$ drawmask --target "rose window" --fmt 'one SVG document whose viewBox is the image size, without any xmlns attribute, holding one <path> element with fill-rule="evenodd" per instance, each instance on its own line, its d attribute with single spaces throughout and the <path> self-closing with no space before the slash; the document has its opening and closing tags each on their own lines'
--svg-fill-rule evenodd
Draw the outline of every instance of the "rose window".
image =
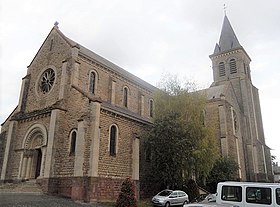
<svg viewBox="0 0 280 207">
<path fill-rule="evenodd" d="M 42 75 L 40 81 L 40 88 L 43 93 L 48 93 L 52 88 L 55 82 L 55 72 L 54 70 L 49 68 L 49 69 L 46 70 Z"/>
</svg>

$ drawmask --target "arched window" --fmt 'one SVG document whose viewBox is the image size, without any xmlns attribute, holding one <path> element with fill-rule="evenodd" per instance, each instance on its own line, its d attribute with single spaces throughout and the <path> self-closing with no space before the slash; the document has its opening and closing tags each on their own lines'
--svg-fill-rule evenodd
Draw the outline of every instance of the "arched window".
<svg viewBox="0 0 280 207">
<path fill-rule="evenodd" d="M 76 144 L 77 132 L 76 130 L 72 130 L 70 134 L 70 155 L 74 155 L 75 154 Z"/>
<path fill-rule="evenodd" d="M 125 87 L 123 89 L 123 103 L 124 107 L 126 107 L 127 109 L 128 105 L 128 89 L 129 88 Z"/>
<path fill-rule="evenodd" d="M 234 59 L 230 59 L 230 64 L 229 62 L 230 66 L 230 74 L 237 73 L 236 60 Z"/>
<path fill-rule="evenodd" d="M 95 94 L 96 82 L 96 73 L 93 71 L 90 72 L 89 87 L 89 91 L 91 94 Z"/>
<path fill-rule="evenodd" d="M 220 76 L 225 76 L 226 72 L 225 74 L 225 66 L 224 62 L 220 62 L 219 65 L 219 76 L 222 77 Z"/>
<path fill-rule="evenodd" d="M 110 156 L 114 156 L 116 155 L 117 139 L 117 129 L 116 125 L 112 125 L 110 128 L 110 137 L 109 150 Z"/>
<path fill-rule="evenodd" d="M 154 106 L 152 98 L 149 102 L 149 113 L 150 117 L 153 117 L 154 110 Z"/>
</svg>

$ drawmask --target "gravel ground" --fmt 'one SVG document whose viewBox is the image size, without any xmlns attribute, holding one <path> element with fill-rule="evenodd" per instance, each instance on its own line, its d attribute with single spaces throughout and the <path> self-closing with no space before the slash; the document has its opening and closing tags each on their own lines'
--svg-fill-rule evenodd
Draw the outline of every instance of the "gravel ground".
<svg viewBox="0 0 280 207">
<path fill-rule="evenodd" d="M 96 203 L 81 203 L 75 202 L 69 199 L 53 196 L 51 196 L 36 192 L 0 192 L 0 207 L 110 207 L 107 205 Z"/>
</svg>

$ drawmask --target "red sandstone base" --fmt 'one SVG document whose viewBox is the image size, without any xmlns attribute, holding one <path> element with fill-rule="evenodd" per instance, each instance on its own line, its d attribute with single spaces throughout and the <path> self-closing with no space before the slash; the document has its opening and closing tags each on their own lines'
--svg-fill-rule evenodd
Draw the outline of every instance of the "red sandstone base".
<svg viewBox="0 0 280 207">
<path fill-rule="evenodd" d="M 122 183 L 125 178 L 122 179 L 112 178 L 88 177 L 75 177 L 53 178 L 38 178 L 37 182 L 42 188 L 43 192 L 51 194 L 58 195 L 71 198 L 71 199 L 86 202 L 95 202 L 116 201 L 120 191 Z M 139 181 L 134 181 L 135 187 L 136 197 L 139 198 Z"/>
</svg>

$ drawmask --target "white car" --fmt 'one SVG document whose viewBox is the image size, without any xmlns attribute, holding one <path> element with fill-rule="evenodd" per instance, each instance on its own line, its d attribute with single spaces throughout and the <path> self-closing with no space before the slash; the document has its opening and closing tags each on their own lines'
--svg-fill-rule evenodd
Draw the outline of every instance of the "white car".
<svg viewBox="0 0 280 207">
<path fill-rule="evenodd" d="M 191 204 L 187 204 L 182 207 L 236 207 L 236 205 L 226 204 L 209 203 L 208 203 L 195 203 Z"/>
<path fill-rule="evenodd" d="M 152 204 L 155 206 L 163 206 L 168 207 L 176 205 L 184 205 L 190 202 L 187 194 L 183 191 L 177 190 L 164 190 L 160 192 L 157 195 L 152 198 Z"/>
</svg>

